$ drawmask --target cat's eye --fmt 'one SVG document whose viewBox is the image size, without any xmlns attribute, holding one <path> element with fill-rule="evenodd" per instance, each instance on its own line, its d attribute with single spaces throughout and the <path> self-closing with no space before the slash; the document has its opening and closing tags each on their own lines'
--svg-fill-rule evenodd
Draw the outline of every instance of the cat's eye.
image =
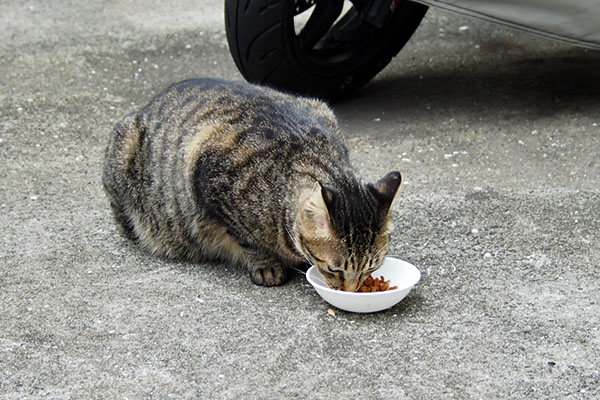
<svg viewBox="0 0 600 400">
<path fill-rule="evenodd" d="M 335 274 L 322 270 L 320 270 L 321 274 L 326 278 L 331 279 L 335 278 Z"/>
<path fill-rule="evenodd" d="M 367 267 L 366 272 L 370 274 L 379 268 L 379 260 L 370 261 L 368 268 Z"/>
<path fill-rule="evenodd" d="M 327 268 L 329 272 L 324 271 L 326 272 L 324 273 L 333 278 L 335 278 L 343 281 L 344 279 L 344 271 L 342 270 L 333 269 L 328 263 Z"/>
</svg>

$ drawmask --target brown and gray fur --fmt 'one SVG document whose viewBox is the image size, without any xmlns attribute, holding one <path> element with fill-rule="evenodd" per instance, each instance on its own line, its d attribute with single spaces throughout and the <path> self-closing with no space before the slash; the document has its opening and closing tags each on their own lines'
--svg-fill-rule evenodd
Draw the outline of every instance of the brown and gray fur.
<svg viewBox="0 0 600 400">
<path fill-rule="evenodd" d="M 285 282 L 287 269 L 307 262 L 316 264 L 331 287 L 355 291 L 368 274 L 380 265 L 387 250 L 391 228 L 390 209 L 400 183 L 400 174 L 392 171 L 375 184 L 364 184 L 350 165 L 347 151 L 332 111 L 322 101 L 283 94 L 271 89 L 250 84 L 212 79 L 196 79 L 174 84 L 153 99 L 145 108 L 126 117 L 118 123 L 111 135 L 105 156 L 103 183 L 116 219 L 129 237 L 151 252 L 162 256 L 196 261 L 216 260 L 247 266 L 253 283 L 269 286 Z"/>
</svg>

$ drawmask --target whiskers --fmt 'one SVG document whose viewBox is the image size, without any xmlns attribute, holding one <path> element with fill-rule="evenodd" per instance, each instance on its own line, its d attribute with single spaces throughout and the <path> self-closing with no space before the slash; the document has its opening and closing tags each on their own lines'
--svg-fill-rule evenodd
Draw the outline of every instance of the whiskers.
<svg viewBox="0 0 600 400">
<path fill-rule="evenodd" d="M 301 254 L 307 264 L 312 265 L 313 263 L 308 257 L 302 250 L 299 244 L 296 239 L 289 230 L 288 227 L 285 227 L 287 233 L 294 245 L 299 254 Z M 296 267 L 287 265 L 287 268 L 297 273 L 302 275 L 306 275 L 306 271 L 300 269 Z"/>
<path fill-rule="evenodd" d="M 388 249 L 388 245 L 384 245 L 386 246 L 383 246 L 374 254 L 373 259 L 377 260 L 378 259 L 382 256 L 383 256 L 387 255 L 385 253 Z"/>
<path fill-rule="evenodd" d="M 288 265 L 287 267 L 289 270 L 293 270 L 294 272 L 302 275 L 306 275 L 306 271 L 304 271 L 298 268 L 291 266 Z"/>
<path fill-rule="evenodd" d="M 312 265 L 313 261 L 309 259 L 307 255 L 303 252 L 299 244 L 296 239 L 289 230 L 287 226 L 286 225 L 285 229 L 292 242 L 294 243 L 296 250 L 300 253 L 307 263 Z"/>
</svg>

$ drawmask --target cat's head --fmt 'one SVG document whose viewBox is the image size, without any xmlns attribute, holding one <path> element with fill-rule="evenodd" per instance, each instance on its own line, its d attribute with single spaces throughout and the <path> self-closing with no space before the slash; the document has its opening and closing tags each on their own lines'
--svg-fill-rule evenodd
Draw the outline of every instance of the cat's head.
<svg viewBox="0 0 600 400">
<path fill-rule="evenodd" d="M 302 198 L 296 222 L 296 243 L 299 248 L 318 268 L 330 287 L 349 291 L 356 291 L 367 277 L 380 266 L 388 250 L 390 233 L 392 229 L 390 210 L 401 182 L 401 175 L 397 172 L 390 172 L 375 184 L 341 184 L 337 190 L 317 183 Z"/>
</svg>

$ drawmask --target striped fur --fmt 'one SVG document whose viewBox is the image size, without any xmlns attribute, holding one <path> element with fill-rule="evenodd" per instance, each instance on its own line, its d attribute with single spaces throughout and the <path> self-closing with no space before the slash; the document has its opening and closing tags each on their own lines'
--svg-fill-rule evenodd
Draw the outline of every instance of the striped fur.
<svg viewBox="0 0 600 400">
<path fill-rule="evenodd" d="M 387 250 L 390 230 L 389 211 L 400 182 L 400 173 L 392 172 L 374 185 L 366 185 L 357 177 L 348 160 L 348 153 L 331 109 L 318 100 L 295 97 L 255 85 L 211 79 L 197 79 L 174 84 L 156 97 L 143 109 L 126 117 L 118 123 L 111 135 L 105 156 L 103 181 L 115 217 L 128 236 L 153 253 L 163 256 L 197 261 L 214 260 L 245 265 L 255 283 L 268 286 L 284 283 L 287 267 L 309 262 L 317 264 L 332 287 L 356 290 L 368 273 L 379 265 Z"/>
</svg>

